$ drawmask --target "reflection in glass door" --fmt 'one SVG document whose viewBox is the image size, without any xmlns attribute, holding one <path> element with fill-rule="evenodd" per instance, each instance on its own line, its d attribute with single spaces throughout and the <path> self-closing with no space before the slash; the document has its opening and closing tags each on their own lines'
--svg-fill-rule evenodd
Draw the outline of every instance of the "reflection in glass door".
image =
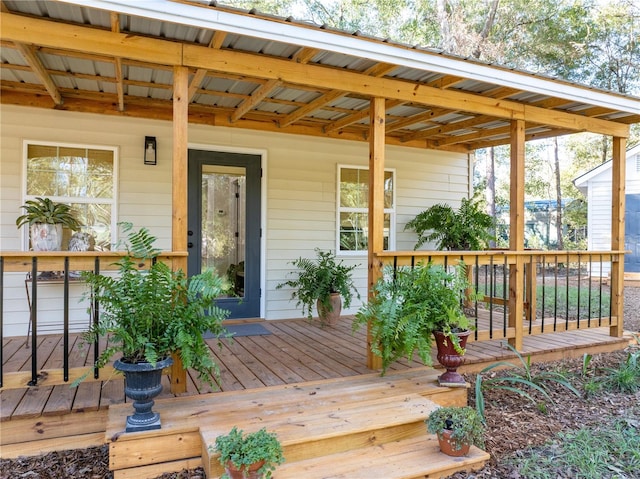
<svg viewBox="0 0 640 479">
<path fill-rule="evenodd" d="M 244 297 L 244 280 L 246 217 L 245 213 L 246 197 L 246 173 L 244 167 L 234 167 L 218 165 L 202 165 L 202 200 L 201 269 L 212 268 L 222 277 L 226 277 L 229 283 L 228 295 Z"/>
<path fill-rule="evenodd" d="M 217 301 L 220 307 L 230 310 L 232 318 L 260 317 L 260 156 L 195 150 L 189 150 L 189 170 L 188 267 L 190 276 L 211 268 L 228 281 L 226 293 Z"/>
</svg>

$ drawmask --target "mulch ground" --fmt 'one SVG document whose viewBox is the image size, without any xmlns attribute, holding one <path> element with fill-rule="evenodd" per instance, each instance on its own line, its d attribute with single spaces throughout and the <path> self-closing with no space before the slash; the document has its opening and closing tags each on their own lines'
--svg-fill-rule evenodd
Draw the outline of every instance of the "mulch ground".
<svg viewBox="0 0 640 479">
<path fill-rule="evenodd" d="M 515 467 L 506 465 L 502 459 L 530 446 L 543 445 L 559 432 L 599 425 L 604 418 L 640 418 L 640 393 L 632 394 L 602 392 L 590 398 L 578 398 L 559 385 L 548 390 L 552 401 L 545 400 L 543 396 L 536 396 L 536 405 L 514 393 L 509 394 L 499 390 L 489 390 L 485 393 L 487 428 L 485 436 L 485 448 L 491 455 L 491 460 L 483 469 L 470 474 L 456 473 L 450 479 L 487 479 L 492 478 L 523 479 Z M 54 452 L 43 456 L 21 458 L 13 460 L 0 460 L 0 479 L 112 479 L 113 475 L 108 470 L 108 447 L 103 447 Z M 625 288 L 625 330 L 640 331 L 640 288 Z M 559 370 L 570 376 L 579 377 L 582 369 L 582 358 L 532 365 L 533 373 L 543 370 Z M 589 369 L 593 371 L 607 367 L 617 367 L 627 358 L 627 352 L 619 352 L 595 355 Z M 192 470 L 164 474 L 157 479 L 205 479 L 204 471 L 200 468 Z M 469 395 L 470 406 L 475 404 L 474 392 L 475 375 L 471 375 L 466 378 L 472 385 Z M 576 381 L 571 381 L 575 386 L 579 386 Z M 499 371 L 494 374 L 506 374 Z M 544 401 L 544 407 L 539 406 Z"/>
</svg>

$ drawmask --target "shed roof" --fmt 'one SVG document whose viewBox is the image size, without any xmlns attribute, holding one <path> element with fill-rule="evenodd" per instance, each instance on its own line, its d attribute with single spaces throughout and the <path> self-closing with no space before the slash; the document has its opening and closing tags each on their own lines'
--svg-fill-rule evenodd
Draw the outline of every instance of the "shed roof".
<svg viewBox="0 0 640 479">
<path fill-rule="evenodd" d="M 608 160 L 574 179 L 573 182 L 578 189 L 585 194 L 587 193 L 587 182 L 597 176 L 611 169 L 613 164 L 612 160 Z M 640 143 L 626 151 L 626 158 L 628 159 L 640 154 Z"/>
<path fill-rule="evenodd" d="M 465 151 L 509 142 L 511 119 L 524 119 L 527 140 L 585 131 L 627 137 L 629 124 L 640 122 L 640 99 L 424 49 L 281 18 L 211 5 L 205 1 L 156 0 L 150 3 L 127 0 L 72 0 L 32 2 L 5 0 L 1 3 L 2 40 L 0 77 L 2 89 L 2 102 L 83 111 L 172 119 L 173 67 L 179 65 L 190 67 L 190 122 L 361 140 L 368 139 L 370 97 L 386 97 L 386 143 Z"/>
</svg>

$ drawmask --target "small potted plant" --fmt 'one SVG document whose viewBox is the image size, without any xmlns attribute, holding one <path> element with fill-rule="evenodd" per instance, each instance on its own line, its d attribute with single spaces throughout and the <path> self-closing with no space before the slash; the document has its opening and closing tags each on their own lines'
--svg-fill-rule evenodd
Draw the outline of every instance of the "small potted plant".
<svg viewBox="0 0 640 479">
<path fill-rule="evenodd" d="M 299 269 L 294 273 L 295 278 L 277 285 L 277 290 L 286 286 L 293 289 L 290 299 L 297 299 L 296 307 L 302 305 L 302 313 L 310 319 L 313 318 L 313 307 L 315 304 L 322 324 L 334 324 L 340 316 L 343 300 L 345 309 L 349 307 L 354 294 L 360 298 L 352 279 L 352 272 L 358 265 L 347 266 L 341 261 L 337 261 L 335 254 L 330 251 L 323 251 L 316 248 L 317 258 L 314 260 L 300 257 L 290 263 Z"/>
<path fill-rule="evenodd" d="M 173 271 L 168 265 L 157 260 L 160 251 L 153 246 L 156 239 L 144 228 L 133 232 L 131 223 L 120 223 L 128 235 L 126 243 L 127 252 L 117 263 L 117 276 L 83 272 L 82 276 L 90 288 L 83 298 L 98 302 L 100 317 L 85 335 L 85 341 L 91 342 L 101 337 L 108 337 L 108 346 L 99 357 L 95 366 L 102 367 L 118 352 L 123 356 L 114 362 L 114 367 L 125 373 L 125 394 L 134 400 L 135 414 L 127 419 L 127 432 L 160 428 L 159 414 L 152 412 L 153 398 L 162 391 L 161 380 L 162 369 L 172 364 L 171 354 L 178 353 L 185 368 L 191 368 L 198 372 L 201 379 L 213 386 L 218 369 L 203 335 L 207 331 L 217 335 L 224 335 L 223 321 L 229 312 L 216 306 L 215 301 L 226 289 L 225 281 L 210 270 L 188 278 L 182 270 Z M 140 259 L 152 264 L 146 269 L 139 269 Z"/>
<path fill-rule="evenodd" d="M 480 417 L 476 410 L 468 406 L 460 407 L 451 406 L 449 407 L 441 407 L 432 412 L 425 421 L 427 425 L 428 432 L 437 435 L 439 442 L 441 451 L 446 454 L 457 457 L 467 455 L 471 445 L 483 447 L 483 442 L 484 426 Z"/>
<path fill-rule="evenodd" d="M 373 352 L 382 358 L 383 374 L 391 363 L 403 357 L 411 361 L 416 351 L 424 365 L 432 365 L 431 355 L 434 338 L 450 346 L 458 357 L 464 353 L 466 341 L 470 328 L 469 319 L 464 315 L 463 303 L 468 297 L 469 286 L 466 277 L 464 265 L 460 264 L 448 268 L 430 263 L 426 264 L 421 263 L 413 267 L 402 267 L 395 270 L 390 266 L 385 268 L 383 275 L 373 286 L 373 297 L 357 312 L 353 326 L 354 330 L 364 325 L 370 325 L 373 339 L 371 347 Z M 465 380 L 445 364 L 448 369 L 440 378 L 441 385 L 454 386 L 466 386 Z M 450 353 L 438 355 L 438 361 L 446 360 Z"/>
<path fill-rule="evenodd" d="M 235 426 L 227 435 L 218 436 L 215 441 L 215 445 L 210 445 L 208 449 L 219 453 L 220 464 L 225 468 L 225 479 L 270 479 L 276 465 L 284 463 L 282 447 L 275 433 L 267 432 L 266 427 L 255 432 L 245 434 Z"/>
<path fill-rule="evenodd" d="M 31 246 L 34 251 L 57 251 L 61 249 L 62 239 L 62 228 L 66 227 L 73 231 L 77 231 L 82 227 L 74 215 L 70 205 L 54 202 L 48 198 L 37 197 L 35 200 L 28 200 L 20 207 L 25 210 L 25 214 L 19 216 L 16 220 L 16 226 L 19 228 L 25 224 L 29 225 Z"/>
</svg>

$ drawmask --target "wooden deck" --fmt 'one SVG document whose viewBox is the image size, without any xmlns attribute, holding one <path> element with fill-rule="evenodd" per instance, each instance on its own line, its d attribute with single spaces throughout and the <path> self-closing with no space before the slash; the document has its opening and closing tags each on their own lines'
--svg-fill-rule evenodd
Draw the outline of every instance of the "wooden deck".
<svg viewBox="0 0 640 479">
<path fill-rule="evenodd" d="M 306 320 L 269 321 L 260 323 L 270 331 L 270 335 L 237 337 L 231 342 L 224 340 L 220 349 L 215 339 L 209 341 L 221 370 L 219 390 L 225 392 L 363 375 L 372 372 L 366 368 L 365 331 L 351 332 L 351 319 L 345 317 L 337 327 L 324 329 Z M 20 454 L 41 452 L 64 447 L 81 447 L 103 443 L 107 411 L 110 405 L 125 403 L 122 378 L 115 376 L 97 381 L 89 380 L 72 389 L 68 384 L 46 385 L 46 380 L 37 387 L 6 388 L 0 391 L 2 436 L 2 457 L 12 457 Z M 612 338 L 607 327 L 526 337 L 524 341 L 524 354 L 531 354 L 534 361 L 554 360 L 566 357 L 578 357 L 587 351 L 594 353 L 618 350 L 628 345 L 629 338 Z M 464 371 L 476 371 L 493 361 L 513 358 L 511 351 L 505 347 L 502 339 L 469 344 Z M 24 348 L 24 338 L 9 338 L 4 341 L 4 372 L 30 370 L 30 350 Z M 42 336 L 38 347 L 39 369 L 61 368 L 61 336 Z M 79 348 L 78 338 L 74 335 L 71 367 L 90 365 L 91 348 Z M 213 390 L 190 372 L 188 376 L 188 395 L 208 393 Z M 419 362 L 399 361 L 391 366 L 390 371 L 400 371 L 422 366 Z M 166 377 L 165 388 L 160 398 L 172 397 Z"/>
</svg>

